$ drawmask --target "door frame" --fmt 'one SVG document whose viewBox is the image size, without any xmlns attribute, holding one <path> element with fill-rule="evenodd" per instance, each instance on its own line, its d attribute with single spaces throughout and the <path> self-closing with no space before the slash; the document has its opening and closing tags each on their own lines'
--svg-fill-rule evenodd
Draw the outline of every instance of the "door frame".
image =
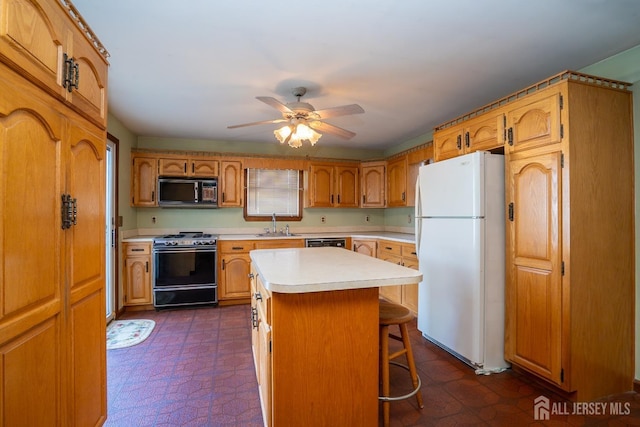
<svg viewBox="0 0 640 427">
<path fill-rule="evenodd" d="M 107 132 L 107 140 L 114 145 L 115 149 L 113 160 L 113 198 L 112 202 L 113 210 L 115 217 L 114 238 L 114 259 L 112 271 L 105 272 L 106 276 L 112 275 L 114 289 L 113 290 L 113 297 L 114 301 L 112 319 L 118 318 L 121 313 L 118 306 L 119 298 L 119 270 L 120 272 L 119 264 L 120 260 L 119 253 L 119 227 L 120 227 L 118 202 L 119 198 L 119 139 Z M 109 219 L 106 215 L 105 220 L 106 226 L 109 226 Z M 105 295 L 110 290 L 105 288 Z M 110 282 L 106 279 L 105 284 Z"/>
</svg>

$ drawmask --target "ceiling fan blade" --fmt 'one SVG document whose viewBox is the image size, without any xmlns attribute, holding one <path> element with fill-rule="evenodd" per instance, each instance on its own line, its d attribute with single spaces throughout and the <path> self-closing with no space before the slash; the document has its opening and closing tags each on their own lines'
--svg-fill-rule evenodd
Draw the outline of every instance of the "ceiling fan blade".
<svg viewBox="0 0 640 427">
<path fill-rule="evenodd" d="M 310 127 L 322 133 L 323 132 L 335 135 L 345 139 L 350 139 L 356 135 L 355 133 L 339 127 L 326 123 L 319 121 L 311 121 L 309 124 Z"/>
<path fill-rule="evenodd" d="M 288 107 L 287 106 L 276 99 L 272 97 L 262 97 L 256 97 L 256 100 L 257 99 L 276 109 L 282 113 L 293 113 L 293 111 Z"/>
<path fill-rule="evenodd" d="M 284 122 L 289 121 L 285 119 L 276 119 L 274 120 L 268 120 L 255 122 L 236 125 L 229 126 L 226 128 L 231 129 L 256 125 L 267 124 L 272 124 Z"/>
<path fill-rule="evenodd" d="M 352 104 L 320 110 L 316 110 L 314 113 L 319 115 L 323 119 L 340 116 L 364 113 L 364 109 L 357 104 Z"/>
</svg>

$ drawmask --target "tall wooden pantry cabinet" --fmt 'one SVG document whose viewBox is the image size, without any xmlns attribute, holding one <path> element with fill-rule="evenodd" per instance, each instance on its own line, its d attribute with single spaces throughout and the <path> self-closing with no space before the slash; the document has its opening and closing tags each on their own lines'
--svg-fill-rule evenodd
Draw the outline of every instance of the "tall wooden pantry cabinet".
<svg viewBox="0 0 640 427">
<path fill-rule="evenodd" d="M 106 380 L 104 258 L 105 165 L 107 68 L 106 53 L 71 3 L 66 0 L 0 0 L 0 212 L 1 216 L 0 239 L 0 412 L 4 425 L 56 426 L 80 426 L 101 425 L 106 417 Z"/>
<path fill-rule="evenodd" d="M 567 392 L 572 399 L 584 401 L 631 390 L 634 372 L 634 292 L 635 284 L 632 98 L 627 84 L 571 72 L 567 72 L 541 84 L 537 91 L 506 105 L 506 144 L 507 262 L 505 358 Z"/>
</svg>

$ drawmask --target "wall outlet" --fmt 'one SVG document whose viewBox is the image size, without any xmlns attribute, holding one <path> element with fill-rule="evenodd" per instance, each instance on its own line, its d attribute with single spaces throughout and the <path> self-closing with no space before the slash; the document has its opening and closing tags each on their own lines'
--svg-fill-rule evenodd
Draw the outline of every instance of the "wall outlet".
<svg viewBox="0 0 640 427">
<path fill-rule="evenodd" d="M 327 217 L 323 216 L 321 218 L 321 223 L 326 223 L 326 218 Z"/>
<path fill-rule="evenodd" d="M 156 224 L 157 220 L 157 219 L 154 215 L 151 219 L 153 224 Z"/>
<path fill-rule="evenodd" d="M 369 222 L 370 221 L 370 217 L 371 216 L 367 215 L 365 217 L 365 222 Z"/>
<path fill-rule="evenodd" d="M 408 223 L 411 223 L 412 222 L 412 218 L 410 214 L 408 216 Z"/>
</svg>

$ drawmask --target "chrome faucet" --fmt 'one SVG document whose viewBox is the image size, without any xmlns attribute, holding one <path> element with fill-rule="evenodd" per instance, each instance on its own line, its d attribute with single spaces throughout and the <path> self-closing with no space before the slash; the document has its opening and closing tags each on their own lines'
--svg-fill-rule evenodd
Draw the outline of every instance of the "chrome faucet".
<svg viewBox="0 0 640 427">
<path fill-rule="evenodd" d="M 272 218 L 272 232 L 275 233 L 277 232 L 276 225 L 276 215 L 277 214 L 273 213 Z"/>
</svg>

